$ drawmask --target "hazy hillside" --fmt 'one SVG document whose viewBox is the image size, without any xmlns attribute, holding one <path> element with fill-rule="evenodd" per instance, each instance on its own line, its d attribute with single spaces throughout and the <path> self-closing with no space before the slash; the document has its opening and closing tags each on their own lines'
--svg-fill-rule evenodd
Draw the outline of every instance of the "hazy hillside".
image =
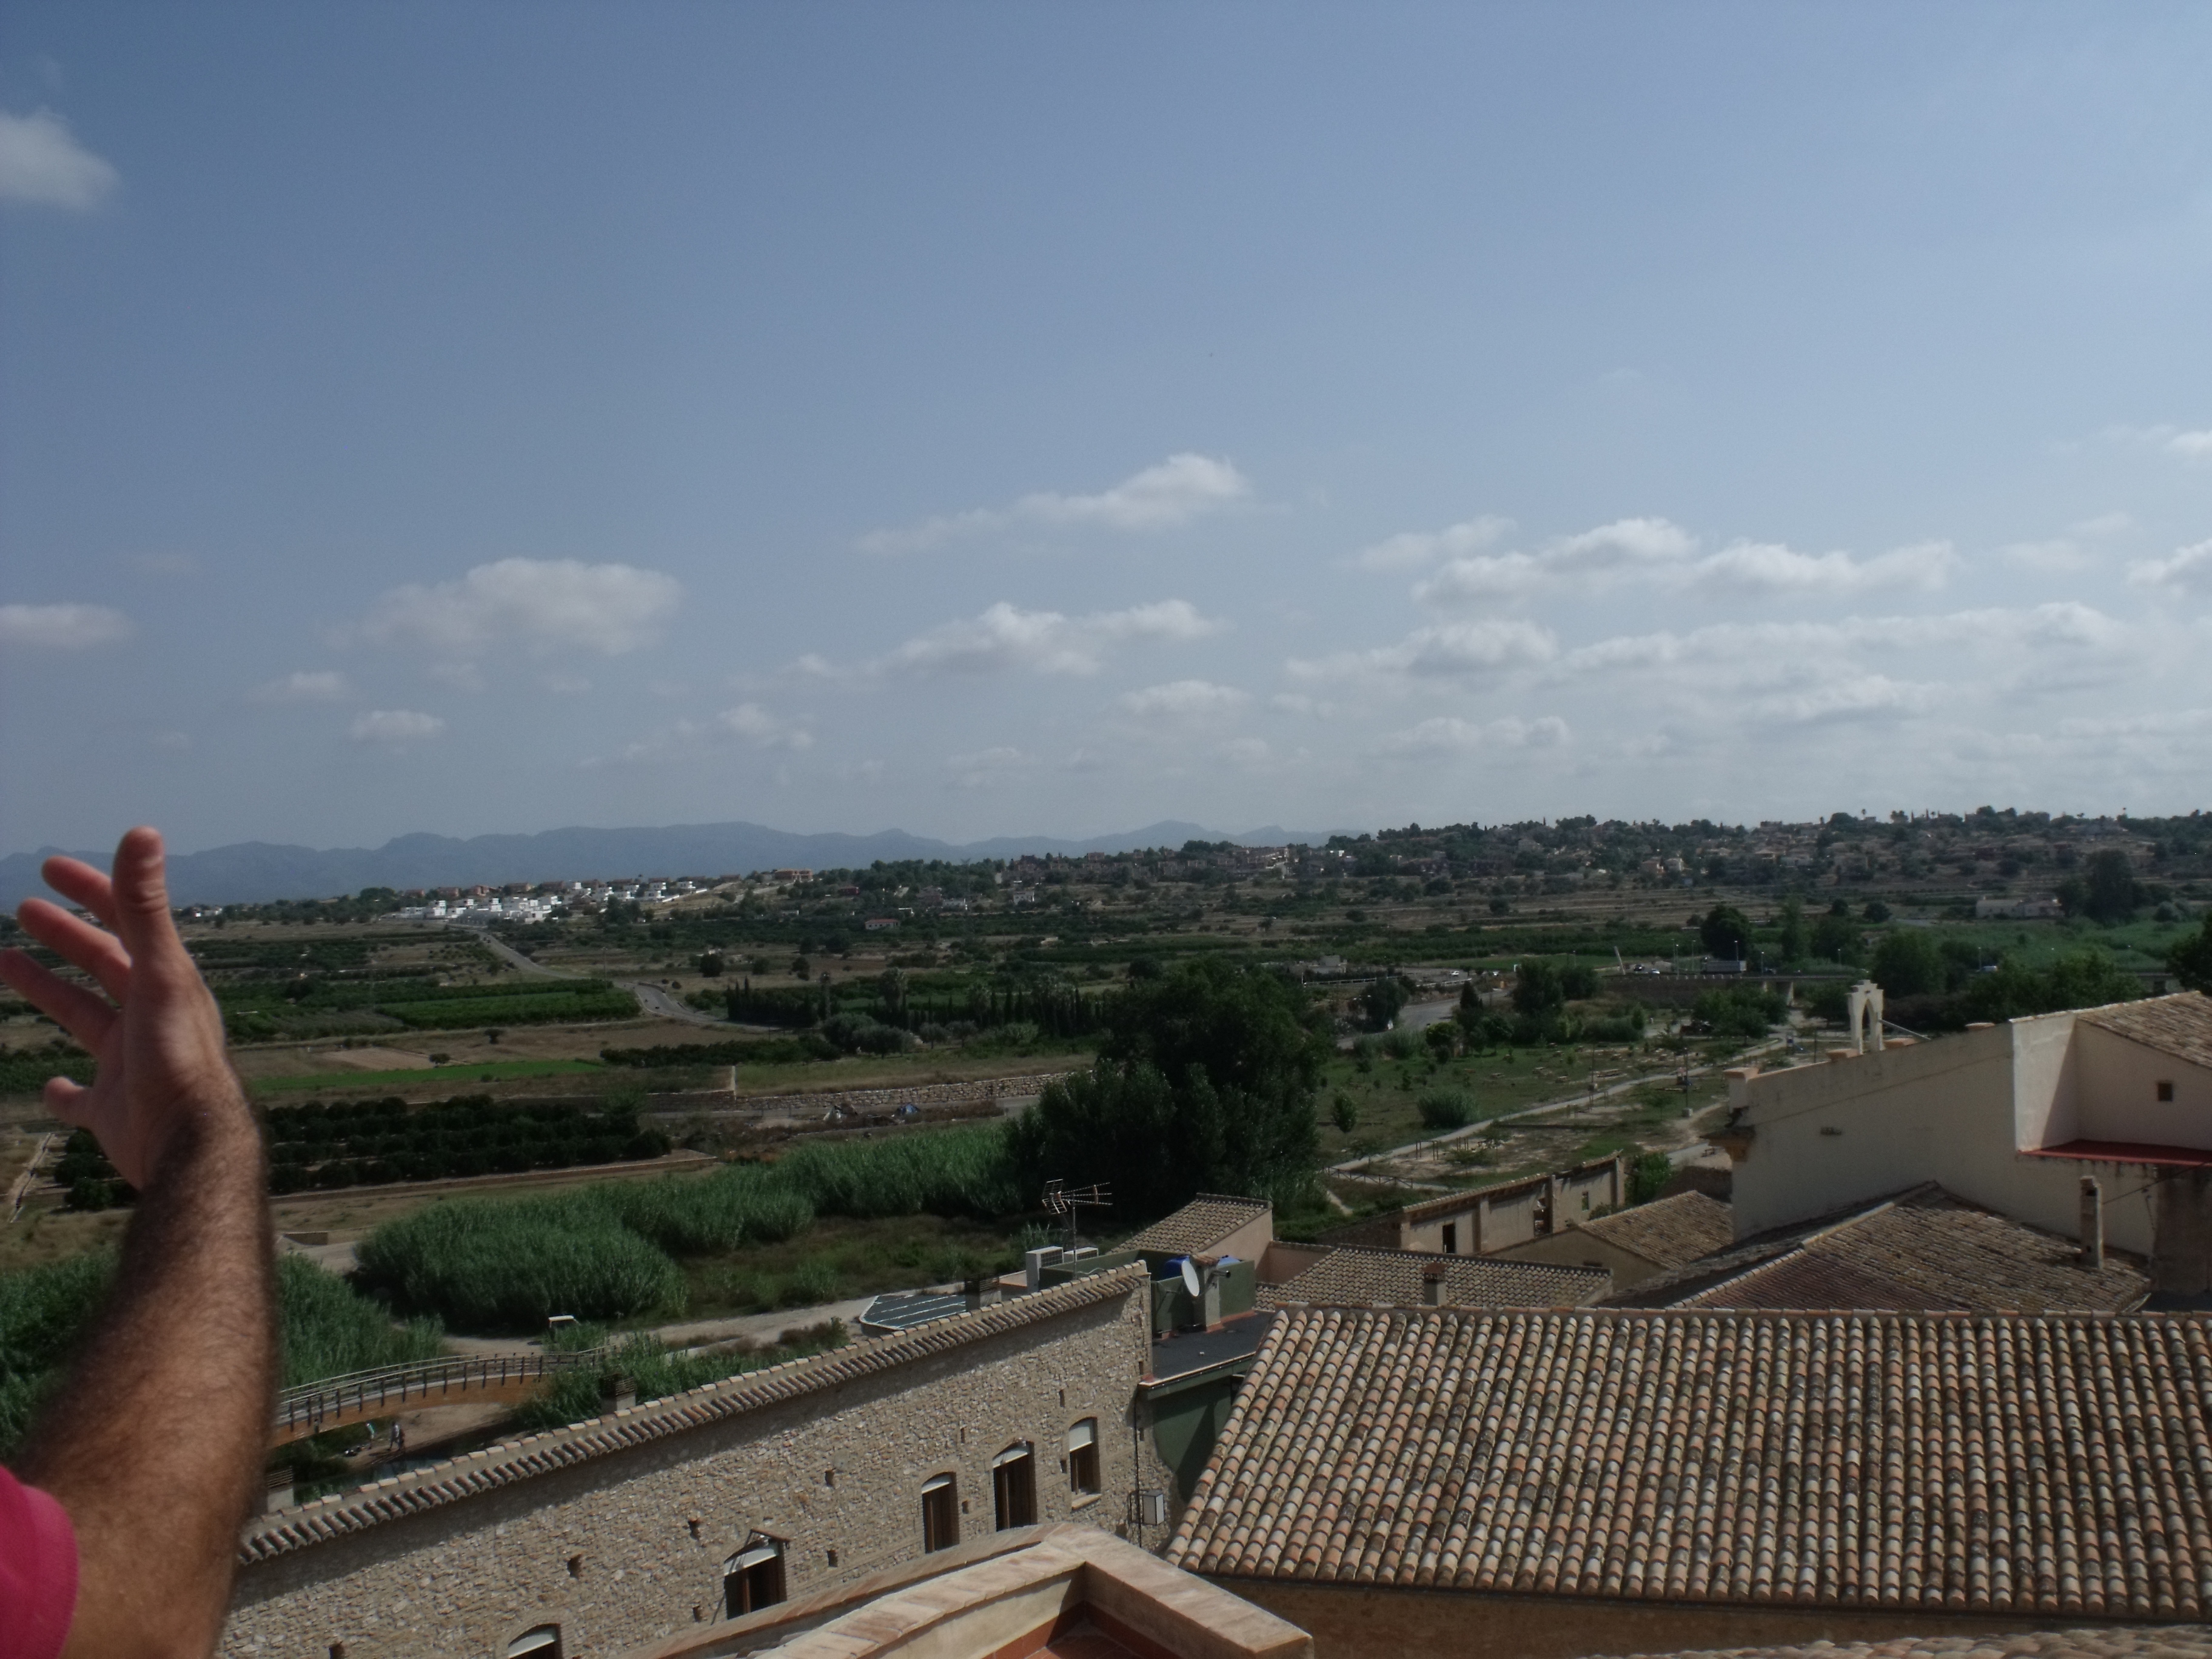
<svg viewBox="0 0 2212 1659">
<path fill-rule="evenodd" d="M 1164 821 L 1135 831 L 1080 841 L 1006 836 L 960 846 L 894 830 L 867 836 L 791 833 L 750 823 L 618 829 L 568 828 L 532 835 L 490 835 L 464 839 L 417 833 L 398 837 L 375 848 L 322 849 L 246 842 L 171 857 L 172 894 L 179 902 L 240 902 L 336 896 L 376 885 L 400 889 L 649 875 L 720 875 L 787 866 L 816 867 L 861 866 L 878 860 L 1008 858 L 1024 854 L 1113 852 L 1205 839 L 1265 844 L 1327 839 L 1323 833 L 1285 831 L 1272 826 L 1232 836 L 1186 823 Z M 37 867 L 56 848 L 0 858 L 0 902 L 10 908 L 27 895 L 44 891 Z M 107 854 L 70 848 L 98 865 Z"/>
</svg>

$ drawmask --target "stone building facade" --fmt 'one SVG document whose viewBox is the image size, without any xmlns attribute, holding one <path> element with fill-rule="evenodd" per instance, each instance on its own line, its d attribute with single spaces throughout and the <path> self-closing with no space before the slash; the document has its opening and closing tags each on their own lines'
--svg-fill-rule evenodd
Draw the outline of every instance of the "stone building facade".
<svg viewBox="0 0 2212 1659">
<path fill-rule="evenodd" d="M 417 1655 L 615 1655 L 725 1616 L 733 1575 L 772 1557 L 775 1592 L 796 1597 L 919 1558 L 925 1553 L 925 1510 L 968 1540 L 1015 1522 L 1091 1523 L 1158 1547 L 1130 1524 L 1135 1489 L 1167 1484 L 1147 1440 L 1132 1430 L 1133 1389 L 1147 1359 L 1149 1306 L 1143 1272 L 1112 1272 L 889 1338 L 870 1340 L 471 1455 L 255 1522 L 241 1540 L 241 1571 L 221 1652 L 299 1659 Z M 1027 1513 L 1018 1478 L 1023 1448 L 1030 1453 Z M 1070 1465 L 1097 1491 L 1073 1491 Z M 1089 1457 L 1069 1455 L 1088 1430 Z"/>
</svg>

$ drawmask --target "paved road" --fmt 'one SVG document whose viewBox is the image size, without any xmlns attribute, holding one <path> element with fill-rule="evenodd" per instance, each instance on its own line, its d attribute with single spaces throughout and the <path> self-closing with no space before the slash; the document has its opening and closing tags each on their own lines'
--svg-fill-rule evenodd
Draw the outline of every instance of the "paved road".
<svg viewBox="0 0 2212 1659">
<path fill-rule="evenodd" d="M 647 1013 L 694 1025 L 724 1027 L 730 1024 L 725 1018 L 690 1007 L 663 987 L 645 980 L 617 980 L 611 981 L 634 992 Z M 501 960 L 521 971 L 542 976 L 568 979 L 583 977 L 575 972 L 546 966 L 513 948 L 488 930 L 460 924 L 448 925 L 471 935 Z"/>
<path fill-rule="evenodd" d="M 784 1331 L 816 1325 L 833 1318 L 842 1320 L 856 1337 L 858 1317 L 875 1298 L 871 1296 L 804 1308 L 709 1320 L 683 1322 L 653 1328 L 648 1332 L 671 1348 L 679 1349 L 744 1337 L 758 1341 L 772 1341 Z M 478 1338 L 450 1335 L 445 1340 L 447 1350 L 460 1354 L 526 1353 L 539 1350 L 539 1338 Z"/>
</svg>

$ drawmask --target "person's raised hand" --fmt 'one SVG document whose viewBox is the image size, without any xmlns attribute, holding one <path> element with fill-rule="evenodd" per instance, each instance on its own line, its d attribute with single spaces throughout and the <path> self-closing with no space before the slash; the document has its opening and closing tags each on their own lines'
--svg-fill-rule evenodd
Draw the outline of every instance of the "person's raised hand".
<svg viewBox="0 0 2212 1659">
<path fill-rule="evenodd" d="M 63 979 L 21 951 L 0 951 L 0 980 L 54 1019 L 96 1059 L 96 1079 L 88 1088 L 58 1076 L 46 1084 L 46 1103 L 63 1121 L 90 1129 L 124 1180 L 142 1189 L 155 1176 L 179 1130 L 249 1127 L 243 1095 L 227 1060 L 221 1013 L 173 925 L 164 880 L 164 849 L 158 832 L 143 827 L 128 831 L 117 847 L 112 878 L 77 860 L 53 857 L 41 867 L 49 886 L 107 925 L 105 932 L 53 903 L 33 897 L 19 907 L 18 920 L 31 936 L 91 976 L 107 995 Z"/>
</svg>

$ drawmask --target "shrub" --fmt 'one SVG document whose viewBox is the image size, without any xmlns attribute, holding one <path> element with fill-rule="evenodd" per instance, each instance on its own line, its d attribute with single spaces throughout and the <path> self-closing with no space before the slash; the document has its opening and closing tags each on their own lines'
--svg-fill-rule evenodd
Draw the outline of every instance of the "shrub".
<svg viewBox="0 0 2212 1659">
<path fill-rule="evenodd" d="M 623 1224 L 598 1194 L 559 1198 L 501 1202 L 465 1199 L 428 1209 L 379 1227 L 359 1248 L 361 1279 L 405 1310 L 440 1315 L 451 1325 L 467 1329 L 535 1330 L 556 1312 L 598 1320 L 619 1318 L 657 1308 L 679 1311 L 684 1300 L 684 1277 L 669 1256 Z"/>
<path fill-rule="evenodd" d="M 384 1309 L 356 1292 L 348 1283 L 302 1256 L 285 1255 L 276 1264 L 283 1386 L 291 1387 L 331 1376 L 434 1358 L 442 1350 L 443 1329 L 435 1319 L 422 1319 L 396 1328 Z"/>
<path fill-rule="evenodd" d="M 704 1179 L 679 1180 L 674 1176 L 647 1183 L 613 1183 L 594 1189 L 594 1195 L 625 1226 L 675 1255 L 698 1255 L 787 1239 L 811 1224 L 815 1209 L 805 1195 L 780 1183 L 763 1167 L 739 1165 L 720 1170 Z"/>
<path fill-rule="evenodd" d="M 864 1218 L 921 1213 L 989 1218 L 1025 1207 L 1026 1194 L 1018 1191 L 1004 1130 L 994 1125 L 903 1134 L 883 1139 L 803 1145 L 774 1166 L 778 1184 L 806 1198 L 817 1212 Z"/>
<path fill-rule="evenodd" d="M 1426 1127 L 1436 1130 L 1449 1130 L 1465 1127 L 1474 1120 L 1474 1103 L 1464 1091 L 1452 1090 L 1439 1090 L 1424 1093 L 1417 1098 L 1416 1106 L 1421 1123 Z"/>
<path fill-rule="evenodd" d="M 1771 1025 L 1787 1018 L 1787 1003 L 1782 994 L 1748 987 L 1705 992 L 1697 999 L 1693 1011 L 1696 1018 L 1710 1026 L 1716 1034 L 1753 1037 L 1764 1036 Z"/>
<path fill-rule="evenodd" d="M 63 1365 L 87 1315 L 104 1297 L 116 1261 L 112 1251 L 103 1250 L 0 1276 L 0 1456 L 10 1456 L 61 1376 Z"/>
<path fill-rule="evenodd" d="M 1626 1203 L 1632 1206 L 1647 1202 L 1656 1198 L 1660 1191 L 1674 1176 L 1674 1166 L 1665 1153 L 1645 1151 L 1628 1161 Z"/>
</svg>

